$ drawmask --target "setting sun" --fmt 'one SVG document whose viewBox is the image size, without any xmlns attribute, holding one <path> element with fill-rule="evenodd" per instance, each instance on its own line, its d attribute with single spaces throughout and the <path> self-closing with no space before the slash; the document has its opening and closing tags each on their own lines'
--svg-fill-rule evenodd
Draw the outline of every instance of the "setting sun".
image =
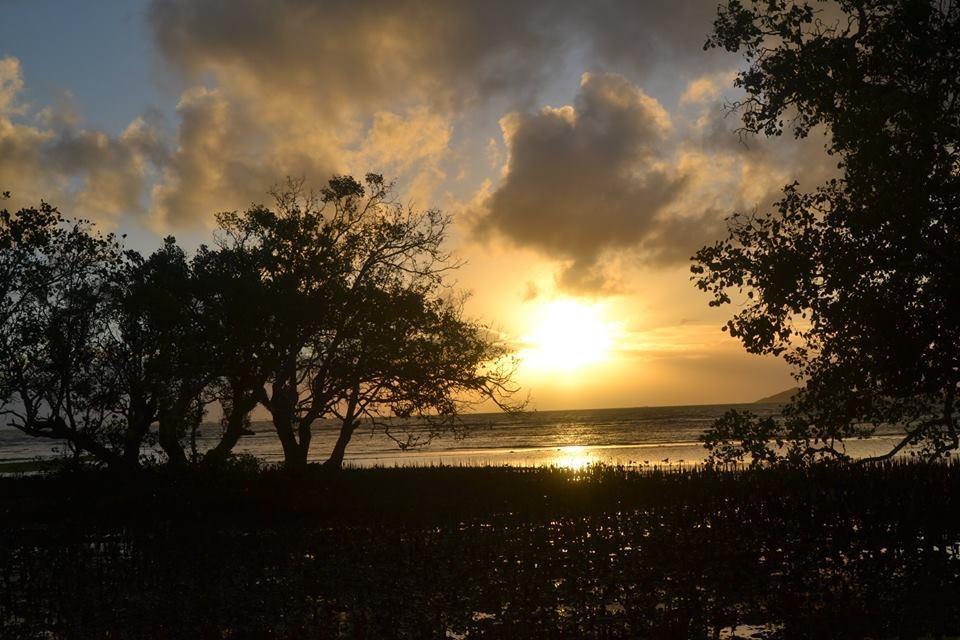
<svg viewBox="0 0 960 640">
<path fill-rule="evenodd" d="M 616 326 L 605 318 L 602 306 L 587 304 L 570 299 L 554 300 L 540 307 L 531 319 L 531 330 L 521 338 L 525 346 L 519 354 L 525 367 L 540 372 L 568 372 L 608 360 L 613 349 Z"/>
</svg>

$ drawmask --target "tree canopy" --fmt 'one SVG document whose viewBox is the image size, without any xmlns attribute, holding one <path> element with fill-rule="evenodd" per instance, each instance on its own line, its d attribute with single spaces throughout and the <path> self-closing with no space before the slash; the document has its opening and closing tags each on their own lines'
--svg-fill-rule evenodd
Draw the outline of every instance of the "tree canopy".
<svg viewBox="0 0 960 640">
<path fill-rule="evenodd" d="M 363 183 L 350 177 L 337 177 L 316 194 L 305 189 L 302 182 L 292 181 L 274 191 L 274 208 L 262 206 L 220 215 L 220 250 L 247 254 L 260 271 L 261 287 L 267 292 L 270 315 L 263 320 L 271 337 L 268 351 L 258 359 L 266 364 L 263 380 L 249 390 L 270 413 L 289 467 L 305 465 L 314 426 L 321 418 L 335 418 L 341 422 L 340 439 L 328 462 L 336 467 L 342 462 L 344 449 L 361 417 L 389 434 L 403 422 L 382 420 L 386 417 L 422 417 L 421 422 L 453 429 L 462 403 L 481 398 L 512 411 L 512 368 L 505 345 L 481 324 L 465 319 L 444 277 L 459 265 L 442 247 L 451 219 L 438 210 L 417 210 L 400 204 L 380 175 L 368 174 Z"/>
<path fill-rule="evenodd" d="M 84 450 L 112 463 L 120 459 L 111 445 L 115 432 L 116 389 L 109 375 L 105 354 L 110 286 L 119 270 L 122 252 L 114 236 L 94 234 L 87 220 L 66 221 L 57 210 L 44 202 L 38 207 L 16 211 L 0 210 L 0 356 L 5 364 L 0 370 L 0 417 L 29 435 L 66 441 L 77 456 Z"/>
<path fill-rule="evenodd" d="M 461 297 L 445 279 L 459 265 L 442 247 L 451 218 L 436 209 L 423 211 L 401 205 L 381 176 L 369 174 L 362 183 L 348 176 L 333 178 L 320 192 L 307 191 L 302 180 L 290 180 L 273 191 L 274 204 L 218 214 L 214 246 L 203 246 L 190 258 L 171 236 L 149 257 L 122 248 L 115 236 L 99 234 L 89 221 L 67 219 L 49 205 L 0 214 L 0 354 L 6 365 L 0 373 L 0 410 L 5 421 L 28 434 L 65 441 L 76 454 L 110 466 L 137 468 L 148 444 L 157 443 L 169 464 L 221 464 L 248 430 L 250 414 L 259 403 L 269 412 L 289 468 L 306 465 L 314 427 L 332 420 L 340 425 L 339 437 L 328 464 L 339 467 L 352 434 L 362 422 L 408 447 L 456 426 L 464 405 L 485 399 L 506 410 L 516 409 L 509 349 L 487 326 L 464 317 Z M 212 448 L 199 452 L 195 441 L 208 405 L 217 402 L 223 410 L 220 438 Z"/>
<path fill-rule="evenodd" d="M 717 423 L 705 440 L 717 459 L 763 462 L 848 457 L 842 441 L 870 435 L 885 423 L 902 426 L 903 438 L 886 456 L 910 447 L 931 458 L 958 448 L 957 388 L 960 383 L 960 157 L 960 9 L 955 3 L 855 0 L 832 3 L 731 1 L 722 6 L 707 45 L 742 53 L 747 64 L 735 82 L 746 97 L 732 106 L 742 114 L 742 134 L 807 136 L 815 126 L 827 130 L 826 151 L 837 159 L 840 176 L 818 186 L 790 184 L 771 211 L 735 213 L 729 220 L 729 237 L 697 252 L 692 269 L 697 286 L 712 295 L 711 306 L 743 302 L 725 327 L 750 353 L 782 355 L 792 366 L 803 388 L 778 421 L 733 412 Z"/>
</svg>

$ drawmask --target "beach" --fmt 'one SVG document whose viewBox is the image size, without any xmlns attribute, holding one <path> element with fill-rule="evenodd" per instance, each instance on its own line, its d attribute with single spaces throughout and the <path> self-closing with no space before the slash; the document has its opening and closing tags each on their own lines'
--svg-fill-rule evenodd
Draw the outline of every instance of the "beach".
<svg viewBox="0 0 960 640">
<path fill-rule="evenodd" d="M 450 466 L 554 466 L 577 468 L 592 464 L 620 465 L 632 467 L 697 465 L 704 462 L 708 454 L 698 439 L 715 419 L 730 409 L 750 410 L 762 416 L 777 415 L 780 404 L 726 404 L 557 411 L 530 411 L 519 415 L 497 414 L 469 414 L 462 417 L 463 438 L 444 434 L 422 445 L 403 450 L 381 432 L 360 425 L 347 449 L 345 464 L 356 467 L 445 465 Z M 0 473 L 5 465 L 52 458 L 58 455 L 57 445 L 46 440 L 30 438 L 9 427 L 0 427 Z M 272 424 L 266 421 L 254 421 L 251 425 L 252 434 L 241 439 L 233 452 L 251 455 L 266 464 L 282 462 L 282 451 Z M 847 446 L 852 458 L 879 455 L 890 449 L 900 438 L 895 429 L 881 429 L 874 438 L 849 442 Z M 317 421 L 311 447 L 311 461 L 323 462 L 333 447 L 340 426 L 332 421 Z M 214 444 L 220 429 L 218 424 L 206 423 L 198 433 L 197 449 L 203 451 Z M 145 447 L 144 453 L 160 455 L 159 451 Z"/>
</svg>

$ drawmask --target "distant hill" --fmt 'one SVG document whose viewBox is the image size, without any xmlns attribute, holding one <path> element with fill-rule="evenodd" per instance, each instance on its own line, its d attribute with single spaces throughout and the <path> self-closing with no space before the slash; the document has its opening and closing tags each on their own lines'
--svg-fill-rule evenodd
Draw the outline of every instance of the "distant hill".
<svg viewBox="0 0 960 640">
<path fill-rule="evenodd" d="M 761 399 L 755 401 L 754 404 L 773 404 L 777 403 L 782 404 L 789 402 L 795 394 L 799 391 L 799 387 L 791 387 L 791 388 Z"/>
</svg>

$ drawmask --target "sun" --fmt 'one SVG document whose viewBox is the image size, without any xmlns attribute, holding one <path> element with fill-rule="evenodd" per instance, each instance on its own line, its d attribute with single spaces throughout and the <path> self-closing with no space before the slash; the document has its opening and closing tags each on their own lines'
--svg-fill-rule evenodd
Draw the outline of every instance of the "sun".
<svg viewBox="0 0 960 640">
<path fill-rule="evenodd" d="M 603 307 L 597 304 L 588 304 L 572 299 L 561 299 L 549 302 L 539 307 L 531 319 L 531 329 L 522 338 L 523 347 L 518 355 L 526 368 L 539 372 L 570 372 L 608 360 L 615 341 L 616 325 L 605 318 Z"/>
</svg>

